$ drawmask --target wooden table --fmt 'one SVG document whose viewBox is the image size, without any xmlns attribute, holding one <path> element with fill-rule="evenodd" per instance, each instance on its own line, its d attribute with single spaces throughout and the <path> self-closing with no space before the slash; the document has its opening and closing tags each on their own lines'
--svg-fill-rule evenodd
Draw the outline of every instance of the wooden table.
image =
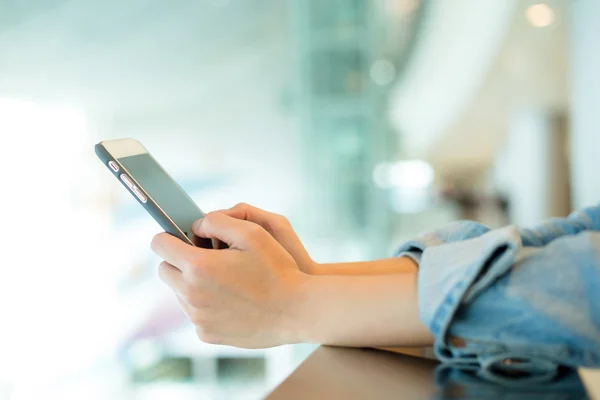
<svg viewBox="0 0 600 400">
<path fill-rule="evenodd" d="M 491 399 L 495 398 L 510 399 L 542 399 L 547 397 L 559 399 L 587 399 L 584 387 L 576 373 L 569 374 L 561 383 L 554 386 L 547 384 L 536 387 L 528 386 L 522 389 L 499 386 L 453 369 L 449 372 L 438 367 L 439 363 L 434 360 L 413 355 L 400 354 L 376 350 L 327 347 L 320 347 L 310 356 L 284 381 L 267 396 L 267 400 L 324 399 L 341 399 L 345 400 L 364 399 L 374 400 L 383 399 Z"/>
</svg>

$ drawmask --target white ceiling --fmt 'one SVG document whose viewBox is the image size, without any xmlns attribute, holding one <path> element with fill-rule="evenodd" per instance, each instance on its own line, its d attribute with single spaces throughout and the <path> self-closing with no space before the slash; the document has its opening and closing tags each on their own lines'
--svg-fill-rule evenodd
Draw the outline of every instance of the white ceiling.
<svg viewBox="0 0 600 400">
<path fill-rule="evenodd" d="M 103 1 L 87 0 L 59 1 L 54 8 L 46 7 L 44 12 L 30 10 L 29 17 L 0 31 L 0 89 L 3 95 L 81 102 L 96 113 L 128 113 L 153 108 L 200 101 L 216 94 L 215 84 L 227 85 L 228 78 L 240 78 L 241 74 L 253 75 L 256 71 L 244 68 L 246 62 L 279 45 L 279 52 L 285 36 L 273 36 L 272 32 L 283 29 L 280 22 L 283 9 L 274 1 L 237 1 L 235 7 L 213 7 L 209 1 L 188 1 L 167 3 L 154 0 Z M 198 89 L 189 91 L 191 81 Z"/>
<path fill-rule="evenodd" d="M 526 109 L 547 110 L 566 113 L 568 106 L 568 82 L 567 78 L 568 58 L 567 44 L 568 36 L 567 0 L 557 0 L 549 2 L 557 13 L 556 23 L 544 28 L 533 28 L 525 19 L 525 9 L 534 1 L 520 1 L 513 14 L 511 27 L 503 45 L 482 85 L 471 102 L 469 107 L 454 123 L 449 126 L 429 151 L 429 157 L 441 166 L 455 165 L 461 168 L 480 169 L 490 165 L 503 145 L 511 116 Z"/>
<path fill-rule="evenodd" d="M 525 19 L 525 9 L 536 1 L 528 0 L 515 2 L 501 24 L 502 13 L 491 13 L 483 7 L 485 2 L 470 0 L 462 2 L 460 7 L 450 0 L 435 0 L 440 11 L 444 9 L 452 11 L 427 22 L 425 28 L 431 30 L 428 42 L 417 44 L 428 46 L 419 61 L 420 73 L 406 76 L 410 80 L 401 83 L 396 94 L 394 115 L 396 122 L 410 156 L 426 157 L 441 170 L 450 171 L 481 170 L 492 163 L 503 142 L 511 115 L 516 111 L 525 108 L 566 110 L 568 98 L 567 76 L 567 24 L 568 0 L 547 0 L 556 13 L 556 21 L 546 28 L 533 28 Z M 471 30 L 464 32 L 467 20 L 474 20 Z M 497 7 L 501 2 L 492 1 L 488 6 Z M 445 35 L 440 33 L 444 25 L 447 30 Z M 512 2 L 504 2 L 505 7 Z M 435 28 L 434 23 L 442 25 Z"/>
<path fill-rule="evenodd" d="M 195 138 L 205 149 L 197 168 L 205 170 L 233 168 L 241 162 L 250 165 L 255 157 L 273 157 L 272 163 L 290 166 L 290 154 L 280 151 L 287 147 L 300 145 L 294 119 L 282 111 L 281 98 L 290 80 L 293 52 L 285 3 L 276 0 L 182 1 L 165 3 L 157 0 L 100 1 L 92 0 L 0 0 L 0 59 L 0 96 L 22 98 L 39 102 L 62 103 L 83 109 L 97 129 L 100 137 L 137 136 L 160 146 L 165 155 L 180 154 L 171 160 L 174 169 L 185 169 L 186 152 L 201 146 L 183 146 Z M 503 28 L 500 15 L 484 8 L 488 1 L 470 0 L 461 3 L 461 7 L 450 0 L 435 0 L 443 6 L 424 28 L 430 31 L 430 51 L 415 50 L 415 59 L 427 70 L 418 67 L 412 75 L 409 67 L 403 87 L 413 87 L 403 101 L 415 127 L 424 122 L 430 136 L 401 127 L 409 148 L 412 134 L 420 154 L 442 167 L 478 168 L 489 164 L 503 140 L 508 119 L 515 108 L 530 107 L 564 108 L 567 100 L 566 65 L 566 0 L 549 0 L 557 14 L 556 23 L 546 28 L 533 28 L 527 24 L 523 13 L 532 0 L 517 1 Z M 485 28 L 497 30 L 488 47 L 471 47 L 468 41 L 483 37 Z M 468 10 L 482 12 L 469 31 L 463 21 Z M 233 154 L 245 154 L 248 148 L 255 150 L 243 161 Z M 417 80 L 424 82 L 433 91 L 423 91 Z M 469 73 L 444 75 L 444 71 L 463 71 Z M 163 141 L 164 134 L 169 134 L 175 140 Z M 299 174 L 283 168 L 282 174 Z M 256 173 L 270 174 L 266 167 Z"/>
<path fill-rule="evenodd" d="M 192 0 L 169 2 L 154 0 L 77 0 L 48 3 L 41 0 L 22 8 L 18 18 L 0 27 L 0 97 L 23 99 L 42 104 L 61 105 L 81 110 L 87 116 L 94 134 L 90 141 L 90 154 L 92 141 L 114 137 L 136 137 L 142 141 L 174 175 L 234 176 L 243 182 L 236 187 L 245 192 L 232 194 L 231 198 L 251 202 L 278 198 L 278 205 L 292 202 L 300 188 L 299 136 L 294 119 L 286 111 L 282 99 L 290 79 L 290 36 L 286 3 L 275 0 Z M 297 188 L 276 196 L 269 195 L 283 186 Z M 7 3 L 0 0 L 0 10 L 9 10 Z"/>
</svg>

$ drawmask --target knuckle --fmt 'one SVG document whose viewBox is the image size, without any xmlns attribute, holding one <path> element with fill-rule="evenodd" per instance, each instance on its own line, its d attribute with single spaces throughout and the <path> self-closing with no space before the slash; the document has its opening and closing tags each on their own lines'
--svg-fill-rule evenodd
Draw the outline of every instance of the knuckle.
<svg viewBox="0 0 600 400">
<path fill-rule="evenodd" d="M 277 225 L 283 228 L 287 228 L 291 226 L 291 224 L 289 220 L 286 216 L 278 214 L 276 214 L 274 215 Z"/>
<path fill-rule="evenodd" d="M 222 342 L 220 337 L 216 333 L 212 332 L 204 326 L 196 326 L 195 331 L 196 331 L 196 335 L 199 339 L 201 341 L 208 344 L 221 344 Z"/>
<path fill-rule="evenodd" d="M 193 259 L 189 260 L 188 270 L 192 279 L 197 280 L 203 281 L 211 279 L 212 275 L 212 270 L 209 266 L 211 262 L 210 259 L 205 256 L 201 257 L 197 256 Z"/>
<path fill-rule="evenodd" d="M 202 219 L 201 224 L 204 226 L 210 226 L 213 222 L 215 218 L 216 214 L 215 212 L 208 212 Z"/>
<path fill-rule="evenodd" d="M 223 213 L 213 211 L 208 213 L 202 218 L 201 225 L 204 229 L 210 229 L 216 226 L 218 226 L 218 222 L 222 217 L 223 219 Z"/>
<path fill-rule="evenodd" d="M 195 327 L 195 331 L 196 335 L 200 341 L 204 342 L 207 336 L 205 328 L 201 325 L 196 325 Z"/>
<path fill-rule="evenodd" d="M 154 252 L 158 251 L 157 250 L 160 246 L 160 233 L 159 235 L 155 235 L 151 241 L 150 246 L 152 251 Z"/>
<path fill-rule="evenodd" d="M 205 295 L 204 295 L 201 291 L 197 290 L 193 292 L 187 300 L 189 304 L 195 308 L 200 308 L 201 309 L 209 307 L 210 303 L 210 298 Z"/>
<path fill-rule="evenodd" d="M 178 290 L 180 294 L 187 303 L 191 305 L 194 305 L 194 300 L 196 300 L 198 290 L 197 292 L 195 285 L 185 282 L 180 286 L 179 290 Z"/>
<path fill-rule="evenodd" d="M 158 272 L 159 278 L 162 280 L 160 281 L 166 282 L 167 280 L 167 272 L 168 264 L 164 261 L 159 264 Z"/>
<path fill-rule="evenodd" d="M 240 202 L 233 207 L 237 209 L 242 209 L 242 210 L 251 208 L 252 207 L 248 204 L 244 202 Z"/>
<path fill-rule="evenodd" d="M 185 259 L 180 262 L 180 269 L 183 271 L 191 271 L 195 269 L 196 268 L 196 264 L 194 260 Z"/>
<path fill-rule="evenodd" d="M 266 232 L 262 227 L 257 224 L 251 223 L 250 223 L 246 226 L 244 234 L 249 241 L 258 242 L 263 241 L 265 236 Z"/>
<path fill-rule="evenodd" d="M 203 330 L 203 328 L 206 324 L 206 320 L 205 316 L 201 313 L 197 312 L 192 312 L 194 313 L 189 314 L 188 317 L 191 323 L 196 327 L 196 331 Z"/>
<path fill-rule="evenodd" d="M 204 339 L 203 341 L 208 344 L 219 345 L 223 344 L 223 342 L 219 335 L 207 335 Z"/>
<path fill-rule="evenodd" d="M 255 223 L 248 223 L 246 226 L 246 230 L 249 235 L 256 236 L 260 235 L 263 230 L 263 228 L 259 225 Z"/>
<path fill-rule="evenodd" d="M 186 296 L 185 301 L 192 307 L 196 309 L 201 307 L 202 302 L 202 298 L 196 293 L 191 293 L 190 295 Z"/>
<path fill-rule="evenodd" d="M 198 269 L 201 269 L 202 264 L 202 260 L 199 258 L 197 254 L 189 254 L 183 261 L 183 266 L 182 264 L 183 269 L 187 270 L 194 271 Z"/>
<path fill-rule="evenodd" d="M 181 262 L 181 269 L 185 271 L 191 271 L 202 270 L 206 263 L 206 257 L 202 254 L 198 252 L 192 250 L 184 255 Z"/>
</svg>

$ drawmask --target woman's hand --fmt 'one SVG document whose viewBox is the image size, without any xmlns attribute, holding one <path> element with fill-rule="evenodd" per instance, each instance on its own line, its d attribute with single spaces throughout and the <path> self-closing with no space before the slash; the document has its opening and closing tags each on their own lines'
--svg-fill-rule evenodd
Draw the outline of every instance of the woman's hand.
<svg viewBox="0 0 600 400">
<path fill-rule="evenodd" d="M 216 212 L 209 214 L 195 223 L 192 229 L 196 236 L 221 240 L 229 245 L 229 249 L 217 250 L 195 248 L 168 234 L 162 232 L 153 239 L 151 247 L 156 254 L 165 260 L 160 266 L 159 274 L 162 280 L 174 290 L 185 313 L 194 324 L 199 338 L 204 342 L 248 348 L 262 348 L 298 342 L 296 323 L 298 319 L 294 313 L 298 301 L 298 296 L 305 282 L 307 275 L 301 272 L 293 258 L 267 231 L 257 224 L 228 216 L 223 213 Z M 285 222 L 281 219 L 281 225 L 272 226 L 276 234 L 285 236 L 294 231 L 283 230 Z M 293 245 L 290 238 L 288 244 Z"/>
<path fill-rule="evenodd" d="M 233 213 L 248 218 L 233 218 L 222 212 L 215 212 L 196 222 L 191 230 L 198 236 L 222 241 L 229 245 L 228 249 L 216 250 L 193 247 L 166 233 L 158 234 L 152 242 L 152 251 L 165 260 L 160 266 L 160 278 L 174 290 L 185 313 L 194 324 L 199 338 L 204 342 L 248 348 L 262 348 L 302 342 L 349 346 L 370 346 L 427 345 L 433 340 L 427 329 L 418 319 L 416 272 L 413 261 L 405 257 L 371 262 L 333 265 L 338 276 L 313 276 L 299 270 L 297 262 L 302 262 L 306 272 L 315 266 L 295 234 L 284 219 L 248 206 L 238 206 Z"/>
<path fill-rule="evenodd" d="M 240 203 L 232 208 L 219 211 L 224 214 L 234 218 L 251 222 L 260 226 L 270 234 L 293 258 L 301 271 L 312 275 L 319 268 L 317 263 L 312 260 L 296 233 L 293 229 L 288 219 L 284 216 L 262 210 L 244 203 Z"/>
<path fill-rule="evenodd" d="M 252 222 L 262 227 L 293 257 L 300 270 L 308 274 L 315 275 L 376 275 L 406 273 L 414 273 L 417 269 L 416 263 L 409 258 L 391 258 L 367 262 L 358 262 L 327 264 L 319 264 L 312 260 L 286 217 L 265 211 L 247 204 L 241 203 L 230 209 L 218 211 L 234 218 Z"/>
</svg>

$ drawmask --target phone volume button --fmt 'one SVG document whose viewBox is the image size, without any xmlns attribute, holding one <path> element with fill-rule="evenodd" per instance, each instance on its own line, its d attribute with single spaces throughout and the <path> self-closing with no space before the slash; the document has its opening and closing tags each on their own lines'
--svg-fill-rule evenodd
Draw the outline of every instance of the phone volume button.
<svg viewBox="0 0 600 400">
<path fill-rule="evenodd" d="M 133 190 L 134 189 L 134 185 L 132 180 L 126 175 L 125 174 L 121 174 L 120 177 L 123 182 L 129 187 L 129 189 Z"/>
<path fill-rule="evenodd" d="M 147 201 L 147 197 L 143 194 L 141 192 L 137 187 L 134 187 L 132 190 L 133 192 L 138 198 L 142 203 L 146 203 Z"/>
</svg>

